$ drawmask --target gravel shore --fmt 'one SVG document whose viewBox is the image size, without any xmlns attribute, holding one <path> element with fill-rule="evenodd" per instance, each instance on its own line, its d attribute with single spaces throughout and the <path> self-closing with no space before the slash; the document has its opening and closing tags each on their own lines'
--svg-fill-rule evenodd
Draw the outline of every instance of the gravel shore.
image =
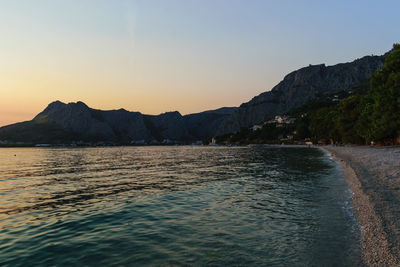
<svg viewBox="0 0 400 267">
<path fill-rule="evenodd" d="M 348 182 L 353 192 L 353 205 L 361 230 L 361 243 L 363 260 L 367 266 L 400 266 L 400 148 L 394 148 L 352 147 L 344 147 L 326 146 L 322 148 L 331 153 L 333 158 L 339 162 L 343 169 L 345 178 Z"/>
</svg>

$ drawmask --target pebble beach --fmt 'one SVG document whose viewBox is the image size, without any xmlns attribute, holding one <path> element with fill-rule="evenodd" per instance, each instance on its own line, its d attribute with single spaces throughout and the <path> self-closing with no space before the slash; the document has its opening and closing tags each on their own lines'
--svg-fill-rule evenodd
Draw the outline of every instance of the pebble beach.
<svg viewBox="0 0 400 267">
<path fill-rule="evenodd" d="M 361 245 L 363 260 L 367 266 L 400 266 L 400 148 L 354 147 L 356 146 L 343 147 L 327 146 L 322 148 L 329 152 L 332 156 L 341 166 L 344 172 L 345 178 L 349 184 L 353 192 L 353 203 L 354 209 L 361 231 Z"/>
</svg>

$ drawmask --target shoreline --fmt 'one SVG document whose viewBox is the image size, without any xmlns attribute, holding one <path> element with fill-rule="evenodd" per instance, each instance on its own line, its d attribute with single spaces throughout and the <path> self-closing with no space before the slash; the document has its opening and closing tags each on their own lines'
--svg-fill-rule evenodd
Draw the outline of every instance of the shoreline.
<svg viewBox="0 0 400 267">
<path fill-rule="evenodd" d="M 329 147 L 325 146 L 317 147 L 331 155 L 334 160 L 339 163 L 344 173 L 344 177 L 353 193 L 352 202 L 354 210 L 361 232 L 361 247 L 362 259 L 367 266 L 400 266 L 400 262 L 399 255 L 393 240 L 396 239 L 393 235 L 399 234 L 389 227 L 390 219 L 400 219 L 397 214 L 390 214 L 393 216 L 386 217 L 381 215 L 388 215 L 377 210 L 388 204 L 382 199 L 381 194 L 387 194 L 387 191 L 391 190 L 390 186 L 386 186 L 385 181 L 376 175 L 375 171 L 381 171 L 384 178 L 386 171 L 381 169 L 388 167 L 384 164 L 376 164 L 379 168 L 373 169 L 377 166 L 366 167 L 370 162 L 365 160 L 369 158 L 371 161 L 376 158 L 369 157 L 369 152 L 385 153 L 376 148 L 354 147 Z M 385 156 L 380 159 L 385 162 Z M 390 208 L 385 210 L 390 212 Z M 363 157 L 358 156 L 361 153 Z M 391 167 L 396 168 L 396 166 Z"/>
</svg>

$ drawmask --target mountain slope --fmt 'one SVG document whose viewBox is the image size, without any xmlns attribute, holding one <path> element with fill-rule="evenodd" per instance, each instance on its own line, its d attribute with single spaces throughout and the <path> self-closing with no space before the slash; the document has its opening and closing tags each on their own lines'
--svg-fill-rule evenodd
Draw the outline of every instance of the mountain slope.
<svg viewBox="0 0 400 267">
<path fill-rule="evenodd" d="M 276 115 L 286 113 L 291 109 L 302 105 L 314 98 L 339 92 L 353 90 L 383 66 L 384 56 L 367 56 L 349 63 L 338 64 L 333 66 L 313 65 L 297 70 L 285 76 L 283 80 L 270 91 L 262 93 L 239 107 L 225 108 L 182 116 L 179 112 L 169 112 L 158 115 L 145 115 L 139 112 L 130 112 L 123 109 L 105 111 L 90 108 L 82 102 L 64 104 L 58 100 L 52 103 L 31 121 L 11 125 L 0 128 L 0 140 L 19 141 L 33 143 L 43 142 L 48 143 L 68 142 L 72 140 L 101 141 L 110 141 L 118 143 L 125 143 L 142 140 L 149 141 L 156 140 L 160 142 L 167 139 L 187 142 L 209 138 L 216 135 L 235 132 L 242 127 L 247 127 L 263 122 Z"/>
<path fill-rule="evenodd" d="M 344 63 L 331 66 L 319 65 L 312 65 L 295 71 L 285 76 L 283 80 L 270 91 L 261 94 L 255 97 L 250 101 L 241 105 L 231 116 L 222 123 L 217 132 L 219 134 L 223 134 L 237 131 L 242 127 L 247 127 L 267 120 L 275 115 L 287 112 L 291 109 L 301 106 L 310 100 L 318 96 L 328 95 L 342 91 L 349 91 L 355 88 L 383 66 L 384 56 L 367 56 L 349 63 Z"/>
<path fill-rule="evenodd" d="M 90 142 L 105 141 L 125 144 L 134 141 L 156 141 L 161 142 L 166 139 L 184 142 L 189 142 L 203 139 L 214 134 L 220 123 L 232 113 L 225 111 L 236 109 L 234 108 L 225 108 L 214 111 L 208 111 L 200 113 L 183 116 L 178 112 L 169 112 L 158 115 L 145 115 L 138 112 L 130 112 L 123 109 L 106 111 L 89 108 L 85 103 L 79 101 L 75 103 L 64 103 L 57 101 L 51 103 L 40 113 L 33 120 L 2 127 L 0 129 L 0 140 L 5 140 L 13 142 L 38 143 L 62 143 L 81 140 Z M 202 126 L 202 122 L 207 122 L 207 125 Z M 204 127 L 206 133 L 202 132 Z M 202 127 L 200 130 L 198 126 Z"/>
</svg>

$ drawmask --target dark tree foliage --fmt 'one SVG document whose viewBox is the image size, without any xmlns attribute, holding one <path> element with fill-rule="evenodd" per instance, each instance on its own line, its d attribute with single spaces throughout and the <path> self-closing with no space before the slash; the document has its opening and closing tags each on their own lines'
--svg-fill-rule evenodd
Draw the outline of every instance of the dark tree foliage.
<svg viewBox="0 0 400 267">
<path fill-rule="evenodd" d="M 340 139 L 337 127 L 337 122 L 338 112 L 335 106 L 331 108 L 322 108 L 317 111 L 312 117 L 310 123 L 310 128 L 312 135 L 313 141 L 324 140 L 333 143 L 339 141 Z"/>
<path fill-rule="evenodd" d="M 311 135 L 310 128 L 309 130 L 310 119 L 308 114 L 304 114 L 300 116 L 299 116 L 296 121 L 295 124 L 295 133 L 296 131 L 295 138 L 297 140 L 302 140 L 306 138 L 309 138 Z"/>
<path fill-rule="evenodd" d="M 369 95 L 365 95 L 360 97 L 360 104 L 358 109 L 360 114 L 354 126 L 358 135 L 363 139 L 366 144 L 370 143 L 374 138 L 373 137 L 373 131 L 371 127 L 372 123 L 372 119 L 373 105 L 374 101 L 372 97 Z"/>
<path fill-rule="evenodd" d="M 297 118 L 302 116 L 303 115 L 315 112 L 320 109 L 323 108 L 335 106 L 336 104 L 326 97 L 323 98 L 319 97 L 321 98 L 314 99 L 310 101 L 298 108 L 295 108 L 288 112 L 288 115 L 292 116 Z"/>
<path fill-rule="evenodd" d="M 386 55 L 384 66 L 371 76 L 370 80 L 362 82 L 357 88 L 352 89 L 353 95 L 349 96 L 350 93 L 345 91 L 336 93 L 344 95 L 339 103 L 328 96 L 320 96 L 304 105 L 289 112 L 289 116 L 297 118 L 295 124 L 277 128 L 275 124 L 265 124 L 261 130 L 253 131 L 247 128 L 243 129 L 229 138 L 225 137 L 225 142 L 246 143 L 269 143 L 278 142 L 281 138 L 290 134 L 296 133 L 294 137 L 297 140 L 303 140 L 310 137 L 314 142 L 321 141 L 325 143 L 338 143 L 367 144 L 373 141 L 385 144 L 391 144 L 400 143 L 400 44 L 395 44 L 392 50 Z"/>
<path fill-rule="evenodd" d="M 230 140 L 229 140 L 231 143 L 244 142 L 246 141 L 251 133 L 251 130 L 247 128 L 241 128 L 241 130 L 230 137 Z"/>
<path fill-rule="evenodd" d="M 356 95 L 348 97 L 340 101 L 338 107 L 328 108 L 322 108 L 312 113 L 309 127 L 312 137 L 317 140 L 325 139 L 346 143 L 360 144 L 367 143 L 374 141 L 382 143 L 396 143 L 396 137 L 398 140 L 400 133 L 400 44 L 395 44 L 392 51 L 386 55 L 384 66 L 379 71 L 372 75 L 369 89 L 364 82 L 360 86 Z"/>
<path fill-rule="evenodd" d="M 371 88 L 369 93 L 372 98 L 371 115 L 370 123 L 371 131 L 371 137 L 377 141 L 383 141 L 389 139 L 395 140 L 399 133 L 400 127 L 400 44 L 395 44 L 392 52 L 386 56 L 384 65 L 382 69 L 371 76 Z"/>
<path fill-rule="evenodd" d="M 360 115 L 360 111 L 361 105 L 360 107 L 361 96 L 352 96 L 340 101 L 338 106 L 338 110 L 337 119 L 336 123 L 338 132 L 341 140 L 344 143 L 363 144 L 364 140 L 358 133 L 356 129 L 355 124 L 358 119 Z"/>
</svg>

